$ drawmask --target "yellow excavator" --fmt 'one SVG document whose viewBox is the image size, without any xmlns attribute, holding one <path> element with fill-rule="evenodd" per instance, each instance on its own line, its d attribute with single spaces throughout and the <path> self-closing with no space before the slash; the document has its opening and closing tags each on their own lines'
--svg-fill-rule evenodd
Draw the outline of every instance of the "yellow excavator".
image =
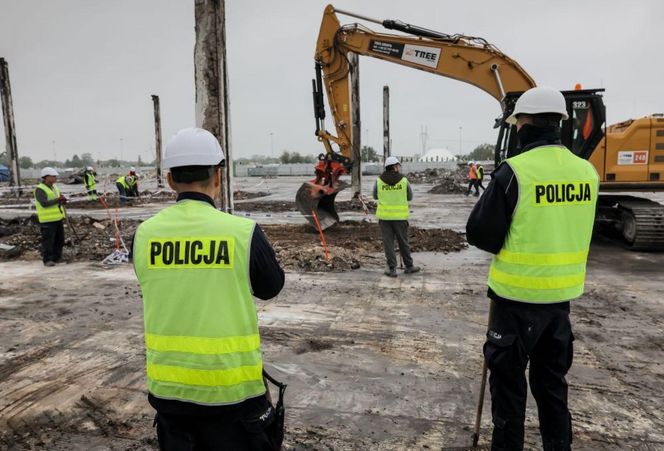
<svg viewBox="0 0 664 451">
<path fill-rule="evenodd" d="M 339 178 L 351 170 L 352 110 L 350 103 L 350 78 L 349 51 L 465 82 L 480 88 L 500 102 L 502 113 L 496 121 L 495 127 L 500 129 L 495 152 L 496 163 L 519 153 L 515 127 L 505 122 L 519 96 L 537 84 L 521 66 L 483 38 L 439 32 L 394 20 L 380 20 L 337 9 L 330 5 L 325 8 L 316 47 L 315 60 L 316 79 L 312 79 L 316 135 L 325 147 L 325 153 L 320 154 L 315 170 L 315 178 L 301 186 L 296 195 L 296 205 L 312 225 L 325 229 L 340 220 L 333 204 L 337 193 L 349 185 Z M 605 129 L 605 109 L 602 97 L 603 89 L 584 90 L 577 86 L 574 90 L 562 91 L 567 103 L 569 119 L 562 123 L 562 141 L 572 152 L 591 161 L 600 175 L 601 192 L 664 191 L 664 146 L 664 116 L 657 115 L 613 125 Z M 603 231 L 619 235 L 629 247 L 639 250 L 664 249 L 664 206 L 649 200 L 632 196 L 602 193 L 598 203 L 597 224 Z M 401 35 L 375 32 L 358 23 L 341 25 L 337 13 L 378 24 L 387 29 L 405 33 Z M 336 130 L 336 136 L 327 131 L 324 126 L 325 113 L 323 89 L 327 92 L 328 102 Z"/>
</svg>

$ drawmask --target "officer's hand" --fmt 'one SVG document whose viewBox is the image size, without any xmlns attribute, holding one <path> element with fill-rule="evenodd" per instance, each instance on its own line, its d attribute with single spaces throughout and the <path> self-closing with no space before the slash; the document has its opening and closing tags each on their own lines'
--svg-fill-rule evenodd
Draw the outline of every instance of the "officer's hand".
<svg viewBox="0 0 664 451">
<path fill-rule="evenodd" d="M 60 195 L 59 199 L 59 203 L 62 205 L 67 203 L 67 200 L 65 196 L 64 195 Z"/>
</svg>

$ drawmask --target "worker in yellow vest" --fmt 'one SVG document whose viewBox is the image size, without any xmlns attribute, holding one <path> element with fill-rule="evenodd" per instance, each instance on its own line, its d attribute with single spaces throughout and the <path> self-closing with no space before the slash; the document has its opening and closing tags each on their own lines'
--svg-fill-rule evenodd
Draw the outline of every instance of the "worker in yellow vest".
<svg viewBox="0 0 664 451">
<path fill-rule="evenodd" d="M 92 166 L 87 166 L 83 175 L 87 193 L 89 200 L 96 201 L 98 198 L 96 188 L 96 172 Z"/>
<path fill-rule="evenodd" d="M 46 167 L 41 170 L 41 174 L 42 181 L 37 186 L 34 191 L 34 199 L 42 238 L 41 249 L 43 262 L 45 266 L 53 266 L 62 259 L 62 252 L 65 240 L 64 227 L 65 212 L 63 206 L 67 200 L 55 183 L 57 179 L 58 173 L 54 168 Z"/>
<path fill-rule="evenodd" d="M 116 186 L 118 190 L 119 194 L 120 203 L 123 204 L 130 198 L 138 197 L 137 187 L 136 176 L 126 175 L 119 177 L 116 181 Z"/>
<path fill-rule="evenodd" d="M 573 361 L 573 336 L 569 319 L 570 301 L 583 295 L 587 258 L 592 234 L 598 191 L 598 174 L 589 162 L 575 155 L 560 143 L 560 121 L 568 119 L 565 99 L 558 90 L 538 86 L 527 91 L 518 100 L 508 122 L 516 125 L 521 152 L 504 160 L 496 170 L 484 194 L 471 212 L 467 225 L 467 238 L 469 243 L 494 254 L 488 277 L 488 295 L 492 300 L 492 313 L 484 349 L 485 361 L 490 372 L 493 423 L 492 450 L 522 450 L 527 389 L 525 370 L 529 363 L 530 389 L 537 403 L 544 451 L 570 451 L 572 442 L 571 417 L 567 406 L 568 388 L 565 377 Z"/>
<path fill-rule="evenodd" d="M 133 244 L 133 264 L 143 294 L 148 400 L 157 413 L 156 422 L 159 445 L 162 450 L 224 449 L 233 450 L 277 450 L 283 435 L 283 412 L 269 404 L 263 378 L 263 366 L 256 308 L 252 296 L 269 299 L 277 295 L 284 285 L 284 274 L 276 259 L 275 253 L 260 227 L 250 220 L 216 210 L 213 199 L 220 191 L 224 155 L 216 138 L 205 129 L 189 128 L 178 132 L 165 148 L 164 165 L 169 171 L 167 178 L 169 185 L 177 194 L 177 202 L 144 222 L 137 229 Z"/>
<path fill-rule="evenodd" d="M 373 191 L 373 196 L 378 202 L 376 213 L 381 231 L 387 263 L 385 274 L 390 277 L 397 277 L 396 266 L 397 262 L 394 244 L 396 238 L 399 246 L 399 251 L 405 265 L 405 273 L 409 274 L 419 272 L 420 268 L 414 265 L 411 254 L 408 236 L 409 203 L 412 199 L 412 190 L 406 177 L 400 173 L 401 164 L 396 157 L 390 156 L 385 159 L 385 171 L 379 176 Z"/>
</svg>

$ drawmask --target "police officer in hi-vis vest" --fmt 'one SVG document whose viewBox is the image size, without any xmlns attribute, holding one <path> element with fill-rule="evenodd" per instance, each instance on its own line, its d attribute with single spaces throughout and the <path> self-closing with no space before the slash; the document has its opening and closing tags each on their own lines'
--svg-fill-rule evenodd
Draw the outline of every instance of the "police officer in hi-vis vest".
<svg viewBox="0 0 664 451">
<path fill-rule="evenodd" d="M 275 445 L 268 430 L 275 416 L 275 409 L 268 403 L 262 372 L 263 366 L 257 316 L 253 298 L 270 299 L 279 293 L 284 283 L 284 274 L 264 233 L 253 221 L 216 210 L 213 199 L 219 193 L 224 156 L 217 139 L 205 129 L 189 128 L 177 132 L 165 149 L 164 165 L 168 170 L 168 183 L 177 193 L 177 202 L 144 222 L 137 229 L 133 244 L 133 265 L 143 293 L 148 399 L 157 412 L 156 422 L 159 445 L 162 450 L 272 450 Z"/>
<path fill-rule="evenodd" d="M 484 348 L 484 357 L 489 370 L 493 421 L 492 450 L 523 450 L 525 412 L 527 395 L 526 368 L 529 362 L 529 385 L 538 408 L 540 430 L 544 451 L 570 450 L 572 441 L 571 418 L 567 405 L 568 387 L 565 378 L 573 359 L 573 336 L 569 317 L 570 301 L 583 295 L 587 259 L 593 227 L 598 190 L 598 175 L 590 162 L 576 156 L 560 143 L 560 121 L 568 118 L 565 100 L 561 93 L 550 88 L 536 87 L 525 92 L 518 100 L 508 122 L 516 125 L 521 153 L 504 161 L 496 170 L 484 194 L 472 211 L 467 224 L 467 238 L 469 243 L 494 254 L 488 277 L 488 296 L 492 299 L 493 311 Z"/>
<path fill-rule="evenodd" d="M 42 238 L 42 244 L 41 249 L 44 266 L 53 266 L 61 260 L 65 238 L 64 231 L 64 226 L 65 212 L 63 206 L 67 200 L 55 183 L 57 179 L 58 173 L 54 168 L 46 167 L 41 170 L 42 182 L 38 184 L 34 191 L 35 204 Z"/>
<path fill-rule="evenodd" d="M 405 273 L 416 273 L 421 269 L 414 265 L 411 255 L 408 237 L 408 230 L 409 206 L 408 202 L 412 200 L 412 191 L 407 178 L 400 173 L 400 162 L 396 157 L 390 156 L 385 159 L 385 171 L 379 176 L 373 190 L 373 196 L 378 202 L 376 213 L 381 231 L 388 268 L 384 274 L 391 277 L 397 277 L 396 267 L 397 261 L 394 245 L 395 239 L 398 241 L 399 251 L 405 265 Z"/>
</svg>

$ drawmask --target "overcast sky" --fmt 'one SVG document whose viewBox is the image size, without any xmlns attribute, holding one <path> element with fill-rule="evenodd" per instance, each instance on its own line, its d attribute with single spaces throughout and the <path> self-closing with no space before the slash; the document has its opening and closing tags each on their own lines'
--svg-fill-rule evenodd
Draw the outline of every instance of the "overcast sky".
<svg viewBox="0 0 664 451">
<path fill-rule="evenodd" d="M 180 128 L 194 125 L 194 95 L 193 58 L 194 36 L 193 0 L 0 0 L 0 56 L 9 61 L 19 153 L 37 160 L 53 158 L 54 150 L 60 160 L 88 151 L 98 159 L 119 158 L 151 160 L 155 154 L 151 94 L 160 95 L 164 141 Z M 661 36 L 664 2 L 656 0 L 560 0 L 448 1 L 338 0 L 334 6 L 380 19 L 395 19 L 444 32 L 484 37 L 522 65 L 539 84 L 570 90 L 579 82 L 586 88 L 604 87 L 609 123 L 664 111 L 664 62 Z M 228 0 L 226 17 L 231 98 L 232 143 L 236 157 L 272 153 L 271 132 L 275 156 L 285 149 L 315 155 L 323 150 L 315 138 L 311 98 L 314 47 L 325 2 L 314 0 L 263 1 Z M 421 127 L 428 127 L 428 147 L 446 147 L 458 153 L 461 128 L 462 150 L 467 153 L 477 144 L 496 141 L 493 120 L 500 112 L 499 104 L 486 93 L 463 83 L 369 58 L 360 60 L 363 143 L 382 149 L 382 86 L 388 84 L 391 90 L 391 122 L 394 154 L 406 155 L 421 152 Z M 342 17 L 342 24 L 356 21 Z M 327 130 L 334 130 L 328 118 Z M 2 136 L 0 152 L 6 145 Z"/>
</svg>

